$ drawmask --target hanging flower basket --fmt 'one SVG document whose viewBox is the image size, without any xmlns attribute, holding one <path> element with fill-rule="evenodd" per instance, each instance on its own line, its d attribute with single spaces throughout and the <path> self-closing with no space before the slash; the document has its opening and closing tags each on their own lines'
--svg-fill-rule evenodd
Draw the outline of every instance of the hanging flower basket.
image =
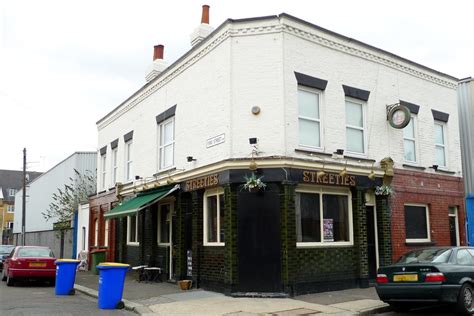
<svg viewBox="0 0 474 316">
<path fill-rule="evenodd" d="M 246 182 L 242 185 L 242 189 L 251 192 L 258 190 L 263 190 L 265 189 L 267 185 L 262 181 L 263 175 L 262 177 L 258 177 L 253 173 L 248 177 L 249 176 L 244 176 L 244 178 Z"/>
<path fill-rule="evenodd" d="M 394 192 L 391 186 L 385 185 L 380 185 L 382 186 L 377 186 L 375 189 L 375 195 L 379 195 L 388 196 L 393 194 Z"/>
</svg>

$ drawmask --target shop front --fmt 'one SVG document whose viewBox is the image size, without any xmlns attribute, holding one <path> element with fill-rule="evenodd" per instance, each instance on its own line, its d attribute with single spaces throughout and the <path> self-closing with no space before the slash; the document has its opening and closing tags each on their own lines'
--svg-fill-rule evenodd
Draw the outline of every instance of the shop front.
<svg viewBox="0 0 474 316">
<path fill-rule="evenodd" d="M 326 172 L 322 170 L 287 168 L 263 168 L 252 171 L 247 169 L 232 169 L 199 177 L 182 182 L 175 219 L 176 228 L 174 252 L 177 278 L 191 278 L 197 286 L 238 296 L 247 293 L 282 293 L 290 295 L 367 285 L 375 276 L 377 265 L 391 262 L 390 229 L 387 195 L 374 195 L 374 188 L 382 184 L 382 178 L 356 174 Z"/>
</svg>

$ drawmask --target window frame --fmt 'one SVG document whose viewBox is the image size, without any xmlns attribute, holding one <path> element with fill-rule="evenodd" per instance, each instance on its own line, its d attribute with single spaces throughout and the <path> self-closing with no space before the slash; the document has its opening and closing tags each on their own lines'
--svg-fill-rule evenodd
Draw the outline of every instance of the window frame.
<svg viewBox="0 0 474 316">
<path fill-rule="evenodd" d="M 125 166 L 125 173 L 124 171 L 126 181 L 130 181 L 133 180 L 133 157 L 131 153 L 133 152 L 133 139 L 131 139 L 125 143 L 125 157 L 124 162 L 125 160 L 124 168 Z M 129 161 L 129 157 L 131 158 Z"/>
<path fill-rule="evenodd" d="M 107 172 L 106 173 L 107 163 L 107 154 L 104 154 L 100 156 L 101 162 L 100 166 L 101 170 L 101 178 L 100 180 L 102 189 L 106 189 L 107 187 L 106 182 L 107 184 L 107 180 L 106 176 Z"/>
<path fill-rule="evenodd" d="M 97 247 L 99 246 L 99 220 L 97 217 L 94 222 L 94 233 L 95 231 L 94 240 L 94 246 Z"/>
<path fill-rule="evenodd" d="M 220 217 L 221 219 L 220 212 L 220 195 L 224 200 L 224 209 L 225 211 L 225 206 L 224 189 L 220 187 L 221 188 L 215 188 L 206 190 L 203 196 L 203 242 L 204 246 L 225 246 L 225 241 L 223 242 L 221 241 L 220 232 L 221 226 Z M 217 242 L 208 242 L 208 225 L 209 224 L 207 220 L 208 216 L 207 199 L 212 196 L 217 196 L 217 233 L 216 231 L 217 238 Z"/>
<path fill-rule="evenodd" d="M 10 214 L 14 213 L 14 205 L 7 205 L 7 213 L 11 213 Z"/>
<path fill-rule="evenodd" d="M 14 221 L 7 221 L 7 229 L 13 229 L 14 225 Z"/>
<path fill-rule="evenodd" d="M 104 247 L 108 247 L 109 245 L 109 234 L 110 224 L 109 219 L 105 219 L 104 222 L 104 244 L 103 242 Z"/>
<path fill-rule="evenodd" d="M 429 207 L 427 204 L 411 203 L 405 203 L 404 206 L 404 218 L 405 216 L 405 206 L 420 207 L 424 207 L 426 216 L 425 219 L 426 220 L 427 238 L 421 239 L 407 238 L 406 235 L 406 218 L 404 219 L 405 221 L 404 226 L 405 224 L 405 242 L 408 243 L 422 243 L 431 242 L 430 221 L 429 211 Z"/>
<path fill-rule="evenodd" d="M 306 86 L 298 85 L 297 90 L 297 129 L 298 147 L 306 148 L 319 151 L 324 151 L 324 137 L 323 132 L 324 134 L 323 121 L 323 91 L 315 88 L 311 88 Z M 301 116 L 299 112 L 299 106 L 298 95 L 300 90 L 317 95 L 318 99 L 318 112 L 319 118 L 317 119 L 304 116 Z M 319 122 L 319 141 L 320 147 L 315 146 L 307 145 L 301 143 L 300 138 L 300 130 L 299 132 L 300 119 L 313 122 Z"/>
<path fill-rule="evenodd" d="M 174 208 L 174 203 L 171 202 L 173 201 L 166 201 L 168 202 L 163 202 L 159 204 L 158 203 L 157 218 L 157 242 L 158 246 L 169 246 L 171 245 L 172 233 L 172 216 Z M 164 205 L 168 205 L 170 206 L 169 211 L 169 217 L 170 215 L 169 222 L 169 237 L 168 235 L 169 241 L 167 242 L 162 242 L 161 239 L 161 218 L 162 206 L 166 206 Z"/>
<path fill-rule="evenodd" d="M 158 170 L 162 171 L 174 168 L 175 164 L 175 143 L 176 139 L 175 126 L 175 116 L 173 116 L 163 121 L 158 124 Z M 164 140 L 164 133 L 163 131 L 165 126 L 171 122 L 172 123 L 173 137 L 170 143 L 163 144 Z M 165 148 L 170 147 L 168 146 L 172 146 L 172 163 L 168 166 L 164 166 L 164 161 L 165 161 L 164 157 Z"/>
<path fill-rule="evenodd" d="M 345 120 L 346 118 L 345 124 L 346 140 L 345 138 L 346 144 L 346 149 L 347 153 L 354 155 L 363 157 L 367 157 L 368 153 L 368 142 L 367 137 L 368 139 L 367 120 L 367 108 L 368 106 L 366 101 L 364 101 L 346 96 L 344 106 L 345 104 Z M 363 153 L 347 150 L 347 129 L 361 130 L 363 134 L 363 143 L 364 141 L 363 148 L 364 152 Z M 360 105 L 362 110 L 362 121 L 363 127 L 356 126 L 347 124 L 347 118 L 346 103 L 348 102 Z"/>
<path fill-rule="evenodd" d="M 112 185 L 113 183 L 114 187 L 117 182 L 118 163 L 118 148 L 113 148 L 111 154 L 111 165 L 112 169 L 111 175 Z"/>
<path fill-rule="evenodd" d="M 10 189 L 12 188 L 8 189 L 8 193 L 9 197 L 14 197 L 17 191 L 16 189 Z"/>
<path fill-rule="evenodd" d="M 414 136 L 413 138 L 405 137 L 404 129 L 402 129 L 403 143 L 403 161 L 408 164 L 417 165 L 419 165 L 419 159 L 418 140 L 417 142 L 418 136 L 418 122 L 417 115 L 411 113 L 411 120 L 413 120 L 413 132 Z M 414 141 L 415 159 L 414 161 L 406 160 L 405 153 L 405 140 Z"/>
<path fill-rule="evenodd" d="M 138 231 L 139 227 L 138 222 L 138 212 L 134 215 L 128 215 L 127 218 L 127 233 L 126 244 L 130 246 L 139 246 L 138 235 Z M 135 241 L 130 241 L 131 219 L 132 216 L 136 218 L 135 223 Z"/>
<path fill-rule="evenodd" d="M 451 205 L 449 206 L 448 207 L 448 221 L 450 217 L 454 217 L 455 219 L 456 240 L 456 246 L 460 246 L 460 233 L 459 226 L 458 207 L 456 206 Z M 455 211 L 452 213 L 449 211 L 451 210 Z"/>
<path fill-rule="evenodd" d="M 350 189 L 342 188 L 330 188 L 318 186 L 311 186 L 299 185 L 295 191 L 295 218 L 297 213 L 296 206 L 296 194 L 298 193 L 319 194 L 320 208 L 320 226 L 321 242 L 300 242 L 296 241 L 296 248 L 311 248 L 344 247 L 350 247 L 354 246 L 354 234 L 353 219 L 352 196 Z M 348 199 L 348 214 L 349 236 L 349 241 L 342 241 L 324 242 L 323 233 L 324 218 L 323 197 L 324 194 L 329 195 L 346 195 Z"/>
<path fill-rule="evenodd" d="M 447 169 L 448 167 L 448 153 L 447 148 L 448 150 L 447 143 L 447 138 L 446 136 L 447 126 L 446 122 L 435 120 L 434 122 L 434 126 L 438 125 L 441 126 L 443 134 L 443 144 L 440 144 L 436 142 L 436 136 L 434 141 L 435 145 L 435 164 L 438 165 L 438 168 L 443 169 Z M 441 147 L 443 148 L 445 165 L 439 165 L 437 160 L 436 162 L 436 151 L 437 147 Z M 436 129 L 435 131 L 435 136 L 436 134 Z"/>
</svg>

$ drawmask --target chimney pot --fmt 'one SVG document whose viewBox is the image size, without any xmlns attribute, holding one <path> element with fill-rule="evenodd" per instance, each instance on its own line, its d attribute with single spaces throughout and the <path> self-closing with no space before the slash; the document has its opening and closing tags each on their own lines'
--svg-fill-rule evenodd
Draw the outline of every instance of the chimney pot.
<svg viewBox="0 0 474 316">
<path fill-rule="evenodd" d="M 161 45 L 155 45 L 154 48 L 153 61 L 158 60 L 156 59 L 161 59 L 162 61 L 164 54 L 164 46 L 160 44 Z"/>
<path fill-rule="evenodd" d="M 209 10 L 210 6 L 208 5 L 203 5 L 202 8 L 202 14 L 201 23 L 205 24 L 209 24 Z"/>
</svg>

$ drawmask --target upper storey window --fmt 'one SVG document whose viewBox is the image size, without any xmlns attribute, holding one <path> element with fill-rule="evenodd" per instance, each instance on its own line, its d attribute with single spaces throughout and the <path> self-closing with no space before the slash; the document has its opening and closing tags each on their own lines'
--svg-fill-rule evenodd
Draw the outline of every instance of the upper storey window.
<svg viewBox="0 0 474 316">
<path fill-rule="evenodd" d="M 415 163 L 417 162 L 417 125 L 416 116 L 412 116 L 412 117 L 408 125 L 403 129 L 404 145 L 404 157 L 405 161 Z"/>
<path fill-rule="evenodd" d="M 322 148 L 322 130 L 320 110 L 320 93 L 315 90 L 304 87 L 298 87 L 298 113 L 299 135 L 299 145 L 317 148 Z"/>
<path fill-rule="evenodd" d="M 347 151 L 354 153 L 361 154 L 366 154 L 366 144 L 365 137 L 366 139 L 365 124 L 365 108 L 363 103 L 350 100 L 346 100 L 346 147 Z"/>
</svg>

